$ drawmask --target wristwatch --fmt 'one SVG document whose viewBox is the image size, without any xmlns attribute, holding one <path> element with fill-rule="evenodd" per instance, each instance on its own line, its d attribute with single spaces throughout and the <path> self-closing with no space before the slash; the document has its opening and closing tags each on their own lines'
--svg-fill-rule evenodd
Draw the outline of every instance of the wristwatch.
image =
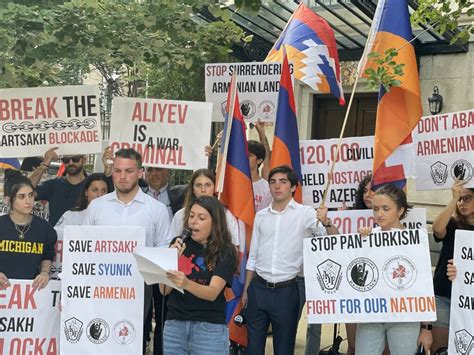
<svg viewBox="0 0 474 355">
<path fill-rule="evenodd" d="M 332 221 L 329 217 L 327 220 L 327 224 L 325 224 L 321 222 L 324 227 L 327 228 L 332 226 Z"/>
<path fill-rule="evenodd" d="M 432 324 L 421 324 L 420 327 L 421 329 L 425 329 L 431 331 L 433 327 Z"/>
</svg>

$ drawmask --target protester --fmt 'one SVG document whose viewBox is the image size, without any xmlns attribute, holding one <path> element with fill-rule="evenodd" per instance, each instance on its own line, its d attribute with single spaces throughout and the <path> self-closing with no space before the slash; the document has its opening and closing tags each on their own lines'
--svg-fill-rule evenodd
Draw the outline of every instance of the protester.
<svg viewBox="0 0 474 355">
<path fill-rule="evenodd" d="M 56 147 L 48 150 L 45 154 L 42 162 L 38 168 L 29 176 L 32 183 L 36 188 L 37 200 L 45 200 L 49 202 L 49 211 L 50 215 L 49 220 L 50 224 L 54 226 L 62 215 L 68 210 L 72 208 L 77 200 L 84 185 L 85 179 L 84 165 L 85 161 L 85 156 L 81 155 L 70 156 L 66 156 L 61 159 L 65 167 L 66 176 L 60 177 L 46 181 L 39 185 L 42 176 L 48 169 L 52 161 L 59 158 L 56 152 L 58 148 Z"/>
<path fill-rule="evenodd" d="M 422 324 L 420 328 L 420 322 L 399 322 L 397 323 L 361 323 L 357 325 L 357 329 L 355 347 L 355 354 L 364 354 L 379 355 L 383 352 L 387 341 L 391 355 L 400 355 L 415 354 L 417 350 L 418 345 L 422 344 L 424 348 L 429 350 L 432 343 L 431 324 Z M 369 227 L 361 228 L 359 232 L 365 237 L 372 232 L 406 229 L 400 220 L 406 217 L 407 212 L 411 207 L 408 203 L 404 191 L 390 184 L 386 184 L 379 188 L 375 193 L 372 199 L 372 207 L 374 214 L 375 221 L 379 226 L 373 229 Z"/>
<path fill-rule="evenodd" d="M 0 291 L 10 286 L 9 279 L 32 279 L 34 288 L 41 289 L 47 285 L 52 261 L 55 255 L 54 245 L 57 239 L 57 234 L 47 221 L 31 214 L 34 204 L 35 191 L 31 181 L 17 170 L 5 170 L 5 178 L 4 193 L 11 207 L 9 214 L 0 217 Z"/>
<path fill-rule="evenodd" d="M 116 190 L 110 193 L 95 199 L 91 202 L 87 210 L 85 224 L 96 225 L 133 226 L 144 226 L 146 230 L 145 246 L 149 247 L 168 246 L 171 239 L 170 232 L 169 215 L 165 206 L 140 190 L 138 183 L 143 174 L 141 155 L 133 149 L 120 149 L 115 154 L 112 170 L 112 177 Z M 146 317 L 151 303 L 152 291 L 151 286 L 145 286 L 144 316 Z M 144 343 L 143 349 L 147 348 Z"/>
<path fill-rule="evenodd" d="M 188 185 L 185 199 L 184 206 L 181 210 L 177 211 L 173 218 L 171 225 L 171 230 L 172 236 L 180 236 L 182 232 L 185 220 L 185 216 L 188 215 L 191 204 L 195 198 L 203 196 L 214 196 L 215 188 L 215 176 L 213 172 L 208 169 L 199 169 L 194 172 Z M 231 238 L 234 245 L 239 245 L 239 228 L 237 220 L 227 208 L 225 208 L 225 212 L 228 229 L 231 234 Z"/>
<path fill-rule="evenodd" d="M 187 209 L 185 227 L 192 230 L 192 236 L 184 241 L 178 237 L 174 239 L 171 247 L 177 248 L 179 252 L 179 270 L 167 271 L 167 277 L 178 287 L 184 290 L 184 294 L 163 285 L 159 286 L 164 294 L 169 294 L 167 318 L 164 329 L 164 354 L 210 354 L 220 355 L 229 353 L 229 335 L 225 317 L 226 301 L 224 295 L 225 286 L 231 287 L 233 275 L 237 268 L 238 258 L 227 227 L 224 209 L 217 198 L 203 195 L 192 201 Z"/>
<path fill-rule="evenodd" d="M 296 173 L 289 166 L 280 166 L 270 170 L 269 179 L 270 190 L 273 200 L 272 204 L 256 214 L 247 268 L 246 282 L 242 297 L 242 301 L 246 308 L 248 335 L 248 355 L 264 354 L 268 327 L 272 324 L 273 334 L 273 346 L 276 354 L 293 354 L 298 320 L 299 294 L 296 277 L 302 268 L 303 258 L 303 238 L 313 235 L 337 234 L 337 229 L 332 225 L 327 217 L 327 208 L 321 206 L 316 212 L 310 207 L 296 203 L 292 198 L 297 186 L 298 180 Z M 319 220 L 323 226 L 317 226 Z"/>
<path fill-rule="evenodd" d="M 250 140 L 248 142 L 249 159 L 249 163 L 252 181 L 254 198 L 255 204 L 255 211 L 257 212 L 262 209 L 270 205 L 272 200 L 269 188 L 268 183 L 265 179 L 261 177 L 259 171 L 260 167 L 265 160 L 266 152 L 264 145 L 256 141 Z"/>
<path fill-rule="evenodd" d="M 474 188 L 464 188 L 466 181 L 455 181 L 452 187 L 452 198 L 442 212 L 438 215 L 433 224 L 433 235 L 436 242 L 442 242 L 442 247 L 434 275 L 434 289 L 436 301 L 437 319 L 433 326 L 433 351 L 448 345 L 450 310 L 451 292 L 452 286 L 448 278 L 454 278 L 456 270 L 452 263 L 454 253 L 455 233 L 457 229 L 469 230 L 474 231 Z"/>
<path fill-rule="evenodd" d="M 56 224 L 56 227 L 63 227 L 66 225 L 81 225 L 84 223 L 86 215 L 86 210 L 91 201 L 110 192 L 111 188 L 109 185 L 108 178 L 102 173 L 94 173 L 86 177 L 83 188 L 73 208 L 62 215 Z"/>
</svg>

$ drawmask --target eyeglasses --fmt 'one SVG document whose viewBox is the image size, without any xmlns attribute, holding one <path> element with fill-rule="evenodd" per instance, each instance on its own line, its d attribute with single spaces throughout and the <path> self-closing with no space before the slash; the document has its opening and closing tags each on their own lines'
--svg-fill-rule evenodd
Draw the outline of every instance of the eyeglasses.
<svg viewBox="0 0 474 355">
<path fill-rule="evenodd" d="M 79 156 L 74 156 L 72 157 L 65 157 L 61 158 L 61 161 L 65 164 L 69 163 L 69 161 L 72 161 L 74 163 L 78 163 L 80 161 L 81 157 Z"/>
<path fill-rule="evenodd" d="M 460 196 L 457 202 L 460 203 L 462 202 L 467 203 L 471 202 L 473 197 L 472 195 L 463 195 L 465 196 Z"/>
</svg>

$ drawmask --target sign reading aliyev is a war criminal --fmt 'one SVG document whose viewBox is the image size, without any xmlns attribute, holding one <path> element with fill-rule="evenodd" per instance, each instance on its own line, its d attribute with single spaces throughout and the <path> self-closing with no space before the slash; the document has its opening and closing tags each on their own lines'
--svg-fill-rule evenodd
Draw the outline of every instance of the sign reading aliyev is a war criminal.
<svg viewBox="0 0 474 355">
<path fill-rule="evenodd" d="M 470 110 L 424 117 L 423 116 L 413 132 L 413 138 L 416 145 L 416 186 L 417 190 L 449 189 L 453 185 L 454 179 L 467 181 L 466 187 L 474 187 L 474 109 Z"/>
<path fill-rule="evenodd" d="M 101 151 L 101 141 L 102 137 L 100 119 L 99 90 L 97 86 L 84 86 L 47 87 L 12 89 L 0 89 L 0 147 L 1 157 L 23 157 L 43 155 L 46 150 L 53 147 L 59 147 L 58 154 L 82 154 L 97 153 Z"/>
</svg>

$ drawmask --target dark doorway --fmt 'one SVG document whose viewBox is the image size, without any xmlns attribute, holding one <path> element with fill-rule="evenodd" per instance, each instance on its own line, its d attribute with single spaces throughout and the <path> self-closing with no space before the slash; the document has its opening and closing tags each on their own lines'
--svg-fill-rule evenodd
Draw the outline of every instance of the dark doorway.
<svg viewBox="0 0 474 355">
<path fill-rule="evenodd" d="M 349 96 L 346 96 L 346 106 L 340 106 L 337 99 L 328 98 L 322 96 L 314 95 L 313 100 L 313 121 L 311 139 L 321 139 L 338 138 L 341 130 L 346 111 Z M 377 106 L 377 94 L 371 93 L 369 94 L 356 94 L 353 101 L 345 131 L 344 137 L 365 136 L 375 135 L 375 126 Z"/>
</svg>

